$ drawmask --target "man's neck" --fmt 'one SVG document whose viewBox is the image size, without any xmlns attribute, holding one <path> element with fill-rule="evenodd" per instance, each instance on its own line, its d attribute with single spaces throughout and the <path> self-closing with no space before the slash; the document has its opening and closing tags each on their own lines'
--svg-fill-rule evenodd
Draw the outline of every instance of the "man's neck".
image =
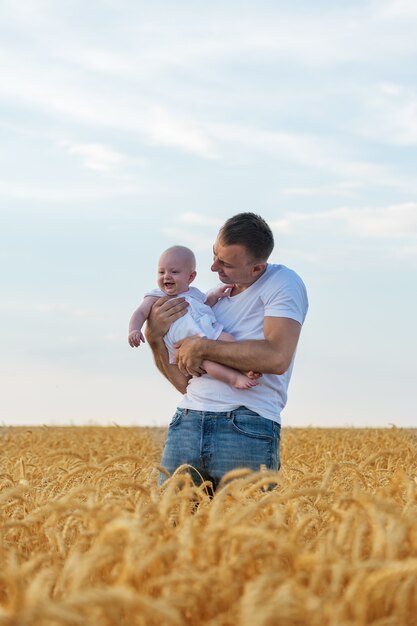
<svg viewBox="0 0 417 626">
<path fill-rule="evenodd" d="M 257 281 L 265 272 L 268 266 L 267 264 L 263 272 L 257 276 L 253 282 L 246 284 L 241 284 L 235 283 L 230 294 L 230 296 L 234 296 L 244 291 Z"/>
</svg>

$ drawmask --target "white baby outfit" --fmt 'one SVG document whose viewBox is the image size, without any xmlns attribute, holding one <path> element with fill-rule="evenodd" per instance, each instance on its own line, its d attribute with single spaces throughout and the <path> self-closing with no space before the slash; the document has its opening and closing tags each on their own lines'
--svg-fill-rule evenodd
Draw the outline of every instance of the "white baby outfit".
<svg viewBox="0 0 417 626">
<path fill-rule="evenodd" d="M 185 315 L 174 322 L 164 337 L 164 341 L 169 354 L 169 363 L 175 363 L 175 351 L 174 344 L 188 336 L 196 335 L 210 339 L 216 340 L 223 330 L 223 326 L 217 321 L 212 308 L 205 304 L 206 295 L 198 289 L 194 287 L 190 287 L 188 291 L 179 294 L 174 297 L 183 297 L 190 304 Z M 154 289 L 147 292 L 144 296 L 163 297 L 167 295 L 160 289 Z"/>
</svg>

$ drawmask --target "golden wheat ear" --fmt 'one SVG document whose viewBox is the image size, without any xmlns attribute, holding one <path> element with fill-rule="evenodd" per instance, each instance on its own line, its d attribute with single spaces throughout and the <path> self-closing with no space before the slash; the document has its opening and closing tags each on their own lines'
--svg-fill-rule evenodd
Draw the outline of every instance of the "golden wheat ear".
<svg viewBox="0 0 417 626">
<path fill-rule="evenodd" d="M 191 465 L 182 465 L 171 477 L 160 465 L 164 433 L 161 429 L 112 427 L 6 428 L 0 430 L 0 624 L 6 626 L 161 626 L 255 626 L 295 625 L 324 626 L 415 626 L 417 611 L 417 439 L 414 431 L 399 429 L 286 429 L 281 443 L 281 471 L 237 469 L 224 476 L 213 498 L 211 482 Z M 169 479 L 158 487 L 160 471 Z"/>
</svg>

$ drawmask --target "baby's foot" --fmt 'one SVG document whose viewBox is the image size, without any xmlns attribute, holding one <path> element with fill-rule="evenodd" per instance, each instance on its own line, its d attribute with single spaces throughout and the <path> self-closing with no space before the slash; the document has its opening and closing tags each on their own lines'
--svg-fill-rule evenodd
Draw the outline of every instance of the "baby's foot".
<svg viewBox="0 0 417 626">
<path fill-rule="evenodd" d="M 262 377 L 262 373 L 251 371 L 247 372 L 245 372 L 245 375 L 251 379 L 256 379 L 256 380 Z"/>
<path fill-rule="evenodd" d="M 236 375 L 236 378 L 233 384 L 234 387 L 238 389 L 249 389 L 253 387 L 258 385 L 259 383 L 257 379 L 250 378 L 244 374 L 240 373 Z"/>
</svg>

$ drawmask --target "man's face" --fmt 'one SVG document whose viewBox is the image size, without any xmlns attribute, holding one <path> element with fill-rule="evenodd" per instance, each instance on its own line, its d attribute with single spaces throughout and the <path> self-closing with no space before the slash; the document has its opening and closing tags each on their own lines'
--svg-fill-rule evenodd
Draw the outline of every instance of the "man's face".
<svg viewBox="0 0 417 626">
<path fill-rule="evenodd" d="M 227 246 L 222 243 L 220 237 L 218 237 L 213 247 L 213 262 L 211 268 L 212 272 L 217 272 L 220 280 L 223 284 L 251 285 L 259 276 L 259 272 L 255 269 L 260 265 L 255 263 L 248 253 L 245 247 L 239 244 L 235 244 Z"/>
</svg>

